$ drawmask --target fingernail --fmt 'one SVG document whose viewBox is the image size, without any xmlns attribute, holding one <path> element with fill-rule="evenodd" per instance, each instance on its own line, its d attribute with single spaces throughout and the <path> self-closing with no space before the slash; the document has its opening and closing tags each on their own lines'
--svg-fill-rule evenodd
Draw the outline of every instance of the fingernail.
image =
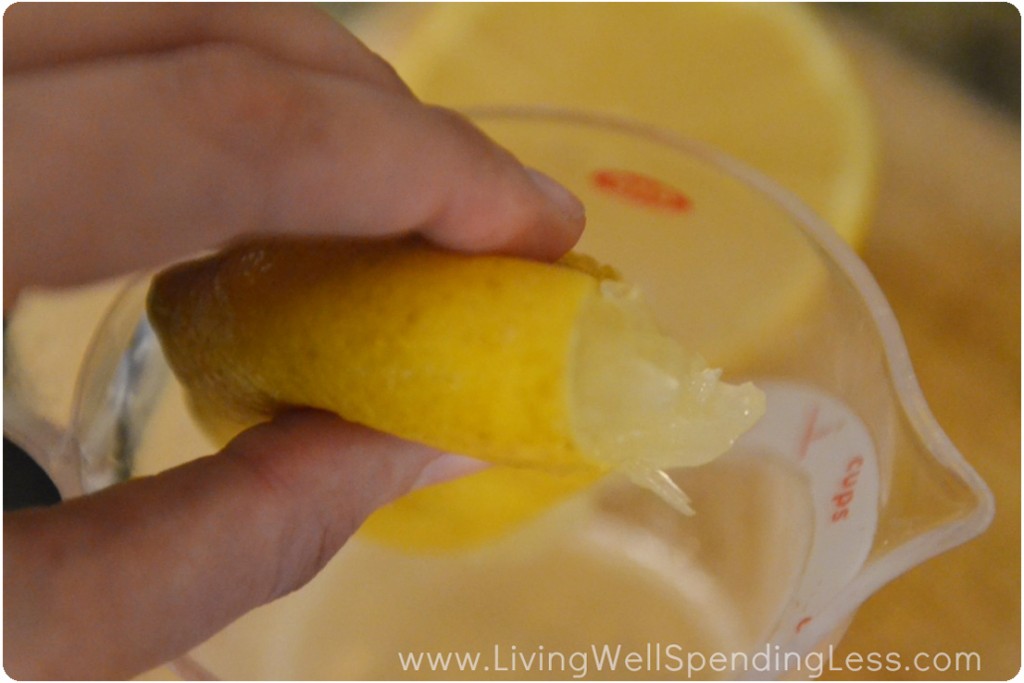
<svg viewBox="0 0 1024 683">
<path fill-rule="evenodd" d="M 409 491 L 414 491 L 429 486 L 442 483 L 476 473 L 488 468 L 491 464 L 471 458 L 452 454 L 443 454 L 426 465 L 412 485 Z"/>
<path fill-rule="evenodd" d="M 583 220 L 585 213 L 585 208 L 582 202 L 570 191 L 561 184 L 546 174 L 536 169 L 527 167 L 526 171 L 537 188 L 564 214 L 567 219 L 575 222 Z"/>
</svg>

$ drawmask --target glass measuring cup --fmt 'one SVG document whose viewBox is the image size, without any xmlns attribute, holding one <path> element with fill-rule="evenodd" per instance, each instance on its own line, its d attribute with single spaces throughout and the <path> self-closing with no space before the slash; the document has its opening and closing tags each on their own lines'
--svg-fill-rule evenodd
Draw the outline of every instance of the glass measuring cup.
<svg viewBox="0 0 1024 683">
<path fill-rule="evenodd" d="M 628 123 L 576 113 L 503 110 L 475 113 L 477 123 L 526 162 L 571 187 L 588 205 L 589 228 L 578 249 L 613 264 L 645 291 L 664 329 L 724 368 L 728 381 L 754 380 L 768 393 L 768 414 L 726 456 L 708 466 L 672 474 L 693 499 L 697 516 L 684 519 L 644 493 L 614 478 L 495 543 L 454 555 L 410 555 L 356 538 L 306 589 L 244 618 L 195 651 L 190 663 L 235 678 L 333 678 L 424 677 L 428 672 L 402 671 L 401 652 L 481 652 L 476 670 L 436 672 L 440 677 L 574 677 L 584 659 L 590 676 L 680 677 L 700 652 L 706 667 L 692 676 L 771 676 L 795 665 L 771 656 L 720 672 L 707 668 L 709 653 L 807 653 L 836 637 L 859 604 L 884 583 L 931 556 L 981 533 L 992 515 L 991 495 L 931 418 L 918 389 L 891 311 L 865 268 L 829 228 L 771 182 L 712 150 Z M 73 423 L 58 466 L 87 492 L 209 452 L 211 447 L 194 429 L 142 315 L 145 280 L 126 289 L 101 326 L 81 375 Z M 599 670 L 596 651 L 606 644 L 642 654 L 643 666 Z"/>
</svg>

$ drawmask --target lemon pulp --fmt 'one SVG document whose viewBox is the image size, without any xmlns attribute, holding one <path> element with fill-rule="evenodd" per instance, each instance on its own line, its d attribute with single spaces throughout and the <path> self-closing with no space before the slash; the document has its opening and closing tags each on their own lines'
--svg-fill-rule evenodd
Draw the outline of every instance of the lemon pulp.
<svg viewBox="0 0 1024 683">
<path fill-rule="evenodd" d="M 737 386 L 720 381 L 721 370 L 710 368 L 698 354 L 686 351 L 676 341 L 659 332 L 636 287 L 613 280 L 603 280 L 600 286 L 600 295 L 587 300 L 578 323 L 578 335 L 572 367 L 570 423 L 578 446 L 592 461 L 611 464 L 685 514 L 692 512 L 687 498 L 664 471 L 669 468 L 704 464 L 723 452 L 764 413 L 764 394 L 750 383 Z"/>
</svg>

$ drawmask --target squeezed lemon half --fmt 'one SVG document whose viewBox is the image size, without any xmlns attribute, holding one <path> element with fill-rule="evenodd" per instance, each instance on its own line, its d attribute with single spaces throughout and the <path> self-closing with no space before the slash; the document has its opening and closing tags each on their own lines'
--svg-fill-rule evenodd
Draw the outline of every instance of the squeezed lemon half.
<svg viewBox="0 0 1024 683">
<path fill-rule="evenodd" d="M 296 405 L 319 408 L 382 431 L 498 465 L 471 477 L 421 490 L 373 514 L 363 533 L 413 549 L 440 549 L 475 543 L 501 534 L 612 470 L 622 471 L 685 511 L 689 504 L 662 470 L 704 463 L 725 451 L 763 413 L 763 394 L 751 384 L 733 386 L 720 381 L 718 372 L 656 329 L 636 289 L 618 280 L 613 271 L 575 254 L 557 265 L 501 256 L 470 256 L 444 251 L 414 240 L 365 242 L 313 237 L 263 239 L 239 244 L 220 253 L 169 268 L 154 279 L 148 299 L 149 316 L 170 365 L 184 387 L 196 420 L 218 442 Z"/>
</svg>

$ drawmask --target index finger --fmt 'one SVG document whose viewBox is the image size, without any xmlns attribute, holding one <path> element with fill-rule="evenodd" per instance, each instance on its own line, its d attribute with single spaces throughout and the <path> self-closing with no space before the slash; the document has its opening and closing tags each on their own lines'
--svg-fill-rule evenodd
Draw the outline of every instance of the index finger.
<svg viewBox="0 0 1024 683">
<path fill-rule="evenodd" d="M 248 233 L 315 233 L 378 238 L 419 232 L 440 245 L 457 250 L 499 252 L 553 260 L 569 249 L 581 233 L 584 221 L 583 205 L 555 182 L 529 170 L 460 116 L 357 81 L 282 64 L 245 48 L 218 45 L 124 61 L 97 62 L 75 68 L 17 75 L 6 80 L 4 101 L 5 219 L 5 304 L 24 284 L 70 285 L 164 264 Z"/>
</svg>

